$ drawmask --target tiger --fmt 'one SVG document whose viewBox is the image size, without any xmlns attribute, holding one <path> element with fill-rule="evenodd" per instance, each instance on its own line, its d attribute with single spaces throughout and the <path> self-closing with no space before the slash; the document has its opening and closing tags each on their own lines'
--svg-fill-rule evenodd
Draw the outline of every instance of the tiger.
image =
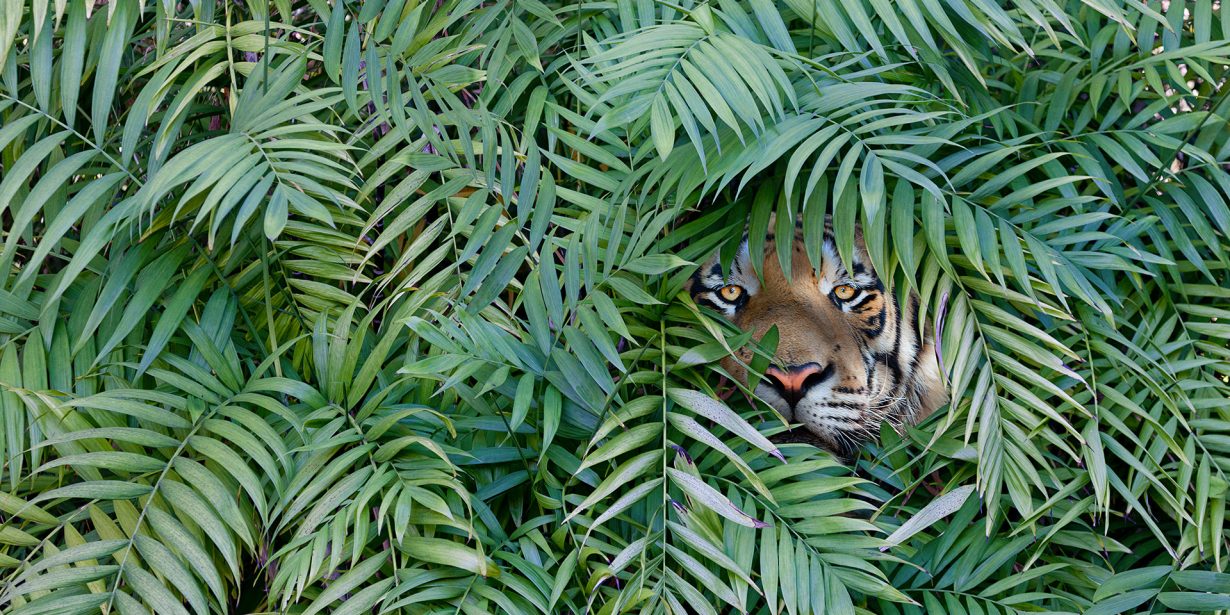
<svg viewBox="0 0 1230 615">
<path fill-rule="evenodd" d="M 904 307 L 873 270 L 860 229 L 856 228 L 854 249 L 849 267 L 842 262 L 834 238 L 831 219 L 825 219 L 820 268 L 813 267 L 806 253 L 802 221 L 797 219 L 791 244 L 791 280 L 787 280 L 778 259 L 776 236 L 771 230 L 764 243 L 762 278 L 753 271 L 746 234 L 727 274 L 716 253 L 695 272 L 688 283 L 688 292 L 698 305 L 709 306 L 758 341 L 775 325 L 780 337 L 772 360 L 758 383 L 748 383 L 748 369 L 754 351 L 746 345 L 720 362 L 727 372 L 776 409 L 792 425 L 800 424 L 815 437 L 807 439 L 849 461 L 861 447 L 878 436 L 884 420 L 899 430 L 922 420 L 948 400 L 933 340 L 918 323 L 919 299 L 912 291 Z"/>
</svg>

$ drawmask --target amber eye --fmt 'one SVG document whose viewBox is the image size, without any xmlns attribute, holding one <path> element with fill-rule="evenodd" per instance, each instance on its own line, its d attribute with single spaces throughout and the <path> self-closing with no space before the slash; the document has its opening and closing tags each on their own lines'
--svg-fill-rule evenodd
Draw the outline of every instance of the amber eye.
<svg viewBox="0 0 1230 615">
<path fill-rule="evenodd" d="M 844 301 L 849 300 L 854 297 L 857 291 L 852 285 L 839 285 L 832 290 L 837 298 Z"/>
<path fill-rule="evenodd" d="M 743 287 L 731 284 L 733 285 L 726 285 L 719 290 L 719 293 L 724 300 L 728 302 L 735 302 L 743 295 L 744 291 Z"/>
</svg>

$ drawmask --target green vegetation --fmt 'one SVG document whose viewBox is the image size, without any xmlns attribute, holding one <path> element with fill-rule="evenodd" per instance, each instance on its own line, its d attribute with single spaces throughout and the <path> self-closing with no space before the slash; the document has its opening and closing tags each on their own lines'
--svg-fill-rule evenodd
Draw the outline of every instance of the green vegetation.
<svg viewBox="0 0 1230 615">
<path fill-rule="evenodd" d="M 534 0 L 188 2 L 0 0 L 0 530 L 0 609 L 7 613 L 836 613 L 1193 612 L 1230 608 L 1224 518 L 1230 456 L 1229 91 L 1230 11 L 1214 0 L 765 0 L 557 2 Z M 760 242 L 773 214 L 814 225 L 831 213 L 842 250 L 860 224 L 877 268 L 902 293 L 914 289 L 939 333 L 953 404 L 902 435 L 887 429 L 850 469 L 811 446 L 769 444 L 785 427 L 771 409 L 732 391 L 716 361 L 749 341 L 681 292 L 697 261 L 749 234 Z"/>
</svg>

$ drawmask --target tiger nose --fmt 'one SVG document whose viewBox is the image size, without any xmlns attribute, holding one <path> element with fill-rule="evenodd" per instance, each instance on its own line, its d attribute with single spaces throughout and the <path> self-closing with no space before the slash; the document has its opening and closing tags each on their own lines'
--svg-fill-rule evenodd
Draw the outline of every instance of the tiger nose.
<svg viewBox="0 0 1230 615">
<path fill-rule="evenodd" d="M 765 378 L 773 389 L 786 400 L 792 409 L 806 395 L 809 390 L 828 379 L 833 371 L 832 366 L 823 367 L 816 363 L 811 362 L 803 364 L 786 366 L 784 369 L 777 366 L 769 366 L 765 373 Z"/>
</svg>

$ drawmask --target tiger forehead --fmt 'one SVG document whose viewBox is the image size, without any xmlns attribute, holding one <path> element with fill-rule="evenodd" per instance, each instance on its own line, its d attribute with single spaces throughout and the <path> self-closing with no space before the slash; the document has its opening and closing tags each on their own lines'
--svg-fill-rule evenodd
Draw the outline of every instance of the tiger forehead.
<svg viewBox="0 0 1230 615">
<path fill-rule="evenodd" d="M 750 252 L 753 242 L 746 231 L 732 262 L 722 264 L 719 252 L 694 273 L 691 284 L 691 294 L 698 302 L 714 307 L 730 316 L 740 312 L 749 299 L 761 295 L 818 292 L 825 296 L 838 286 L 847 285 L 873 292 L 883 290 L 884 286 L 869 265 L 860 233 L 855 229 L 854 244 L 848 265 L 844 262 L 835 242 L 832 221 L 826 218 L 821 229 L 805 229 L 802 218 L 796 218 L 790 242 L 780 241 L 775 220 L 770 220 L 758 258 L 753 258 Z M 738 286 L 742 295 L 737 302 L 721 296 L 720 289 L 728 285 Z M 819 255 L 812 255 L 808 245 L 815 237 L 808 237 L 806 233 L 815 233 L 819 240 Z M 814 261 L 811 256 L 820 256 Z"/>
<path fill-rule="evenodd" d="M 821 282 L 824 292 L 833 286 L 844 284 L 852 284 L 859 287 L 882 289 L 882 285 L 872 268 L 866 264 L 867 258 L 857 238 L 848 268 L 841 257 L 833 238 L 831 225 L 826 224 L 821 242 L 821 263 L 812 263 L 805 252 L 806 238 L 801 221 L 796 221 L 792 242 L 791 277 L 797 279 L 803 276 Z M 770 231 L 766 236 L 763 252 L 768 263 L 774 263 L 768 258 L 779 252 L 776 232 Z M 729 283 L 740 283 L 736 276 L 732 276 Z M 746 257 L 746 251 L 741 251 L 739 257 Z M 736 258 L 735 267 L 738 267 L 740 258 Z"/>
<path fill-rule="evenodd" d="M 802 218 L 798 218 L 795 223 L 794 228 L 793 240 L 796 247 L 805 241 L 804 227 Z M 766 234 L 765 252 L 767 253 L 771 251 L 776 238 L 776 231 L 771 229 Z M 831 229 L 826 226 L 824 232 L 826 237 L 831 233 Z"/>
</svg>

